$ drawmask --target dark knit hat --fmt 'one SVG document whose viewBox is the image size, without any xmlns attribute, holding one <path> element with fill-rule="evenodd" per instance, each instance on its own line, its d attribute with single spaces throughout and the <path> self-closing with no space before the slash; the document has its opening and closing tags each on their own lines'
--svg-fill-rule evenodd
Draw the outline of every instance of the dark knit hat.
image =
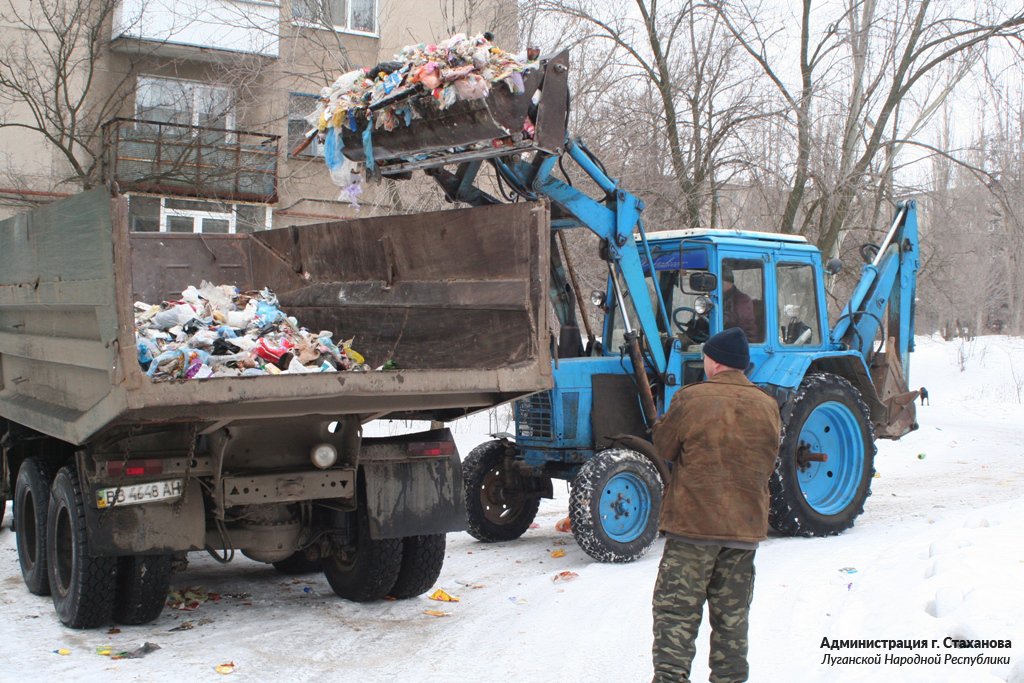
<svg viewBox="0 0 1024 683">
<path fill-rule="evenodd" d="M 749 364 L 749 349 L 747 337 L 740 327 L 732 327 L 714 335 L 704 344 L 703 351 L 706 356 L 728 367 L 745 371 Z"/>
</svg>

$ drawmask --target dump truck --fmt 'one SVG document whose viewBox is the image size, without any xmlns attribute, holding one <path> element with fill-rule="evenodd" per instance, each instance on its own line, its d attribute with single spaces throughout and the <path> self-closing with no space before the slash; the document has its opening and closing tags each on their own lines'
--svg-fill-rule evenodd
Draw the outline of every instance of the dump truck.
<svg viewBox="0 0 1024 683">
<path fill-rule="evenodd" d="M 642 219 L 643 200 L 624 189 L 583 141 L 568 135 L 568 53 L 544 57 L 524 78 L 522 92 L 495 86 L 486 97 L 460 101 L 440 111 L 428 94 L 411 87 L 380 104 L 416 114 L 393 130 L 374 129 L 371 117 L 350 116 L 340 134 L 349 160 L 365 162 L 371 175 L 398 179 L 421 169 L 434 178 L 450 200 L 483 209 L 510 202 L 550 202 L 550 298 L 557 337 L 552 387 L 514 402 L 515 435 L 500 435 L 472 450 L 463 463 L 468 531 L 483 542 L 510 541 L 530 528 L 542 497 L 552 497 L 552 479 L 569 481 L 572 534 L 586 553 L 599 561 L 628 562 L 645 554 L 656 538 L 663 487 L 671 473 L 650 439 L 651 428 L 680 389 L 703 379 L 701 345 L 712 333 L 742 325 L 752 347 L 748 377 L 777 400 L 785 430 L 771 482 L 770 524 L 785 535 L 820 536 L 840 533 L 854 524 L 870 494 L 876 438 L 896 439 L 917 427 L 908 375 L 913 342 L 916 275 L 920 257 L 915 203 L 899 203 L 882 242 L 862 246 L 863 274 L 837 319 L 830 325 L 826 302 L 826 280 L 841 268 L 800 236 L 757 231 L 690 229 L 647 232 Z M 563 240 L 564 230 L 587 229 L 599 239 L 595 262 L 608 273 L 604 289 L 583 293 Z M 591 330 L 587 318 L 596 308 L 604 322 L 601 330 Z M 740 315 L 733 288 L 745 293 Z M 589 333 L 584 344 L 580 321 Z"/>
<path fill-rule="evenodd" d="M 150 622 L 164 607 L 173 568 L 192 551 L 206 551 L 224 563 L 238 552 L 288 573 L 321 570 L 338 596 L 357 601 L 418 596 L 434 584 L 444 560 L 445 534 L 465 527 L 460 457 L 449 429 L 441 428 L 390 438 L 363 438 L 362 426 L 375 419 L 448 420 L 551 387 L 546 291 L 550 225 L 546 206 L 536 203 L 410 216 L 359 219 L 232 235 L 130 232 L 126 198 L 98 188 L 0 222 L 0 502 L 11 499 L 20 570 L 31 594 L 50 595 L 61 622 L 75 628 Z M 285 310 L 311 329 L 353 337 L 369 362 L 397 361 L 396 370 L 196 379 L 155 383 L 142 369 L 136 351 L 134 301 L 176 301 L 186 287 L 204 280 L 248 290 L 271 288 Z"/>
</svg>

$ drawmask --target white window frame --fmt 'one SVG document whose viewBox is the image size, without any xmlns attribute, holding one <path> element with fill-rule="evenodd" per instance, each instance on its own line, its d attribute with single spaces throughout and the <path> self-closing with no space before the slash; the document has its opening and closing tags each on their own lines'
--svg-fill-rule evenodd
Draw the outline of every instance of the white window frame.
<svg viewBox="0 0 1024 683">
<path fill-rule="evenodd" d="M 176 217 L 193 219 L 193 233 L 204 233 L 203 225 L 206 220 L 224 220 L 228 222 L 228 234 L 236 234 L 236 214 L 234 210 L 224 213 L 193 210 L 171 209 L 165 207 L 162 200 L 160 219 L 160 232 L 169 234 L 169 218 Z"/>
<path fill-rule="evenodd" d="M 159 210 L 157 232 L 162 233 L 170 233 L 169 226 L 169 217 L 184 217 L 193 219 L 193 234 L 202 233 L 203 220 L 228 220 L 229 234 L 237 234 L 238 210 L 239 206 L 258 206 L 264 208 L 263 229 L 268 230 L 273 228 L 274 207 L 266 204 L 245 202 L 226 204 L 231 209 L 223 212 L 194 209 L 176 209 L 167 207 L 166 203 L 167 199 L 200 202 L 205 202 L 205 199 L 173 196 L 160 196 L 143 193 L 127 195 L 130 203 L 134 197 L 159 198 Z"/>
<path fill-rule="evenodd" d="M 375 30 L 371 31 L 360 30 L 351 28 L 352 22 L 352 0 L 346 0 L 347 13 L 346 20 L 346 25 L 327 25 L 327 24 L 295 17 L 294 12 L 291 20 L 293 25 L 303 27 L 324 30 L 332 30 L 337 33 L 341 33 L 376 38 L 380 38 L 380 17 L 379 13 L 380 5 L 380 0 L 374 0 L 373 9 Z M 323 2 L 323 0 L 305 0 L 312 2 Z"/>
</svg>

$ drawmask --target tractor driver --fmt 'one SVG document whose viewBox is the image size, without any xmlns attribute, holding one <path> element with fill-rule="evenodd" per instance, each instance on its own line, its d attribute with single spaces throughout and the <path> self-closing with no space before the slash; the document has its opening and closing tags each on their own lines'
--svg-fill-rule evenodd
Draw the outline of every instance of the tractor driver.
<svg viewBox="0 0 1024 683">
<path fill-rule="evenodd" d="M 753 300 L 736 286 L 732 268 L 724 265 L 722 273 L 723 307 L 723 328 L 728 329 L 734 327 L 740 327 L 749 340 L 755 340 L 760 339 Z"/>
</svg>

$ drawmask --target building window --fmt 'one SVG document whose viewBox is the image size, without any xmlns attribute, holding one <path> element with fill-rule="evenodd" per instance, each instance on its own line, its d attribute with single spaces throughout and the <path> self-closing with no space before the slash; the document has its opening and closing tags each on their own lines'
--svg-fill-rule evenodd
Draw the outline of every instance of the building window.
<svg viewBox="0 0 1024 683">
<path fill-rule="evenodd" d="M 292 0 L 292 17 L 301 22 L 330 27 L 340 31 L 347 31 L 377 34 L 377 0 Z"/>
<path fill-rule="evenodd" d="M 263 230 L 271 227 L 272 209 L 266 205 L 250 204 L 235 204 L 168 197 L 160 197 L 141 195 L 129 195 L 129 219 L 132 231 L 139 232 L 230 234 Z"/>
<path fill-rule="evenodd" d="M 228 88 L 195 81 L 147 76 L 139 76 L 136 94 L 136 118 L 149 121 L 221 129 L 234 129 L 235 121 L 231 92 Z"/>
<path fill-rule="evenodd" d="M 289 98 L 288 129 L 288 151 L 293 150 L 303 142 L 306 134 L 313 127 L 304 119 L 317 107 L 318 95 L 292 93 Z M 312 157 L 324 157 L 323 145 L 314 137 L 313 141 L 297 156 Z"/>
</svg>

